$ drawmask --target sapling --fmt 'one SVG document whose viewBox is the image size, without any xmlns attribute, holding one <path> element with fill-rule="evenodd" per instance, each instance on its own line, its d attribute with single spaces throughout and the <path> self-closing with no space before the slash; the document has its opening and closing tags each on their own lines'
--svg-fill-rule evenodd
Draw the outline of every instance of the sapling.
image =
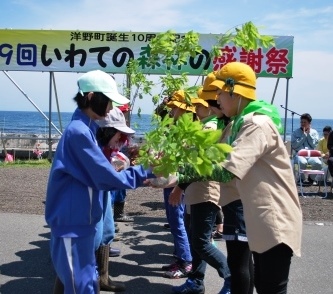
<svg viewBox="0 0 333 294">
<path fill-rule="evenodd" d="M 146 167 L 153 166 L 156 174 L 166 177 L 175 173 L 186 164 L 190 163 L 200 175 L 205 176 L 211 175 L 213 169 L 212 164 L 222 162 L 226 156 L 232 149 L 228 144 L 218 142 L 221 135 L 221 130 L 208 130 L 202 128 L 202 124 L 198 121 L 193 121 L 193 117 L 192 113 L 185 113 L 176 121 L 169 117 L 166 117 L 160 122 L 159 127 L 147 133 L 145 137 L 145 143 L 141 148 L 139 152 L 139 157 L 137 162 L 142 164 Z"/>
<path fill-rule="evenodd" d="M 224 144 L 218 142 L 221 136 L 221 130 L 202 130 L 202 124 L 198 121 L 193 122 L 192 114 L 183 114 L 175 123 L 172 118 L 166 117 L 164 120 L 156 119 L 157 124 L 155 129 L 145 134 L 145 143 L 141 148 L 137 162 L 142 164 L 147 167 L 154 166 L 154 172 L 165 177 L 175 173 L 186 164 L 191 164 L 198 173 L 203 176 L 209 176 L 213 172 L 213 163 L 219 163 L 225 160 L 227 154 L 232 150 L 231 146 Z M 183 65 L 188 61 L 189 57 L 194 57 L 202 53 L 202 48 L 199 44 L 199 34 L 195 32 L 191 31 L 186 34 L 181 38 L 177 40 L 175 32 L 170 30 L 164 33 L 159 34 L 149 42 L 150 54 L 149 64 L 153 67 L 160 63 L 166 65 L 165 77 L 161 79 L 163 88 L 162 95 L 171 96 L 175 90 L 183 89 L 186 103 L 190 105 L 191 98 L 196 91 L 196 87 L 186 87 L 187 77 L 187 73 L 181 72 L 179 77 L 175 78 L 172 73 L 171 68 Z M 231 42 L 247 51 L 254 50 L 260 46 L 267 47 L 275 44 L 273 36 L 266 36 L 260 35 L 256 26 L 251 22 L 247 22 L 240 27 L 236 26 L 218 38 L 216 45 L 212 46 L 210 54 L 210 58 L 215 58 L 223 54 L 222 49 L 226 44 Z M 153 85 L 144 83 L 141 75 L 138 83 L 146 85 L 144 88 L 147 94 Z M 204 68 L 202 75 L 206 74 Z M 153 99 L 155 104 L 158 100 Z"/>
</svg>

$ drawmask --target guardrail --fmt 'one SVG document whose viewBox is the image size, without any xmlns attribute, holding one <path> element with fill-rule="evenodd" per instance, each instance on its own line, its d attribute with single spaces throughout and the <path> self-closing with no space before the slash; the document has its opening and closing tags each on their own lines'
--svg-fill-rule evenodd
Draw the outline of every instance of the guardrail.
<svg viewBox="0 0 333 294">
<path fill-rule="evenodd" d="M 28 159 L 49 158 L 49 147 L 51 143 L 51 148 L 53 154 L 57 147 L 58 142 L 62 136 L 58 135 L 54 135 L 50 138 L 44 135 L 32 135 L 30 136 L 26 134 L 9 134 L 1 133 L 0 140 L 0 158 L 4 158 L 7 152 L 17 159 Z M 135 144 L 140 145 L 144 143 L 144 137 L 139 135 L 134 135 L 131 139 L 132 143 Z"/>
<path fill-rule="evenodd" d="M 32 135 L 30 136 L 26 134 L 7 134 L 1 133 L 1 142 L 0 147 L 1 153 L 0 157 L 5 157 L 6 153 L 11 154 L 14 158 L 21 159 L 47 158 L 49 154 L 50 150 L 52 150 L 52 154 L 55 151 L 59 140 L 60 140 L 60 136 L 56 135 L 50 138 L 42 135 Z M 51 148 L 49 147 L 51 143 Z"/>
</svg>

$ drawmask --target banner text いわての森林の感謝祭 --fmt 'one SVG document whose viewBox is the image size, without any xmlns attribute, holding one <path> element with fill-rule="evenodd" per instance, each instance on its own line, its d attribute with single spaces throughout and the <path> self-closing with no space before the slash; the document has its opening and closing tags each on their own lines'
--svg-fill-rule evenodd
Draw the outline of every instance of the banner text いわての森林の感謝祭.
<svg viewBox="0 0 333 294">
<path fill-rule="evenodd" d="M 99 69 L 111 73 L 125 73 L 130 58 L 138 59 L 142 73 L 149 74 L 163 75 L 168 70 L 164 64 L 158 64 L 153 67 L 148 65 L 149 51 L 149 41 L 159 33 L 144 32 L 88 31 L 46 30 L 16 30 L 2 29 L 0 33 L 0 70 L 9 71 L 79 72 L 85 72 L 95 69 Z M 190 57 L 187 63 L 181 67 L 175 66 L 170 69 L 172 74 L 178 74 L 186 72 L 190 75 L 202 75 L 204 71 L 208 72 L 219 69 L 228 62 L 237 61 L 243 62 L 251 66 L 259 77 L 265 77 L 288 78 L 292 77 L 293 45 L 293 36 L 274 36 L 275 45 L 267 48 L 259 48 L 253 51 L 247 52 L 231 43 L 221 48 L 223 54 L 219 57 L 210 60 L 209 55 L 211 48 L 217 44 L 218 34 L 200 34 L 199 41 L 203 51 L 194 58 Z M 185 34 L 175 34 L 180 38 Z"/>
</svg>

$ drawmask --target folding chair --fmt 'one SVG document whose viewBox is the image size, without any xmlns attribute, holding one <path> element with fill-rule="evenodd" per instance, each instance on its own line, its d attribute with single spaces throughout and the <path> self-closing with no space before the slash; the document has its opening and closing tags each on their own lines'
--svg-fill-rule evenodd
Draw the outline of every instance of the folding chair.
<svg viewBox="0 0 333 294">
<path fill-rule="evenodd" d="M 323 165 L 324 165 L 322 157 L 320 151 L 316 150 L 313 150 L 303 149 L 299 151 L 298 151 L 297 155 L 298 173 L 298 179 L 300 184 L 300 188 L 302 197 L 305 197 L 303 191 L 302 174 L 307 177 L 310 175 L 321 175 L 322 177 L 322 181 L 318 181 L 318 193 L 320 192 L 321 182 L 325 183 L 324 184 L 325 190 L 325 197 L 321 197 L 323 198 L 327 198 L 327 188 L 326 183 L 325 170 L 323 169 Z M 299 158 L 300 156 L 303 157 L 315 157 L 320 159 L 321 163 L 321 168 L 320 170 L 306 169 L 301 169 Z"/>
<path fill-rule="evenodd" d="M 333 185 L 333 177 L 331 176 L 327 166 L 325 168 L 326 177 L 325 178 L 326 183 L 329 183 L 330 181 L 330 193 L 332 193 Z"/>
</svg>

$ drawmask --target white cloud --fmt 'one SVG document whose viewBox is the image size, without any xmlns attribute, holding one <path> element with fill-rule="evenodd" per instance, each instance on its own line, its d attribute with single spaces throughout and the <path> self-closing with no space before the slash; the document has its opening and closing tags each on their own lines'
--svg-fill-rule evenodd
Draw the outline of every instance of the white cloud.
<svg viewBox="0 0 333 294">
<path fill-rule="evenodd" d="M 182 17 L 181 9 L 190 1 L 178 1 L 174 0 L 158 1 L 151 1 L 147 0 L 139 1 L 116 1 L 101 0 L 97 2 L 94 0 L 85 0 L 77 9 L 77 13 L 73 14 L 73 9 L 64 10 L 62 6 L 55 7 L 55 11 L 43 26 L 47 29 L 53 28 L 56 29 L 74 29 L 97 30 L 154 31 L 166 30 L 171 28 L 178 24 Z"/>
<path fill-rule="evenodd" d="M 277 13 L 268 13 L 262 20 L 269 29 L 269 34 L 287 35 L 291 35 L 295 36 L 295 48 L 303 50 L 306 49 L 316 50 L 315 48 L 321 47 L 323 51 L 332 50 L 333 46 L 331 41 L 333 38 L 333 25 L 332 18 L 333 6 L 327 6 L 329 7 L 316 8 L 312 9 L 302 8 L 291 9 L 280 11 Z"/>
</svg>

